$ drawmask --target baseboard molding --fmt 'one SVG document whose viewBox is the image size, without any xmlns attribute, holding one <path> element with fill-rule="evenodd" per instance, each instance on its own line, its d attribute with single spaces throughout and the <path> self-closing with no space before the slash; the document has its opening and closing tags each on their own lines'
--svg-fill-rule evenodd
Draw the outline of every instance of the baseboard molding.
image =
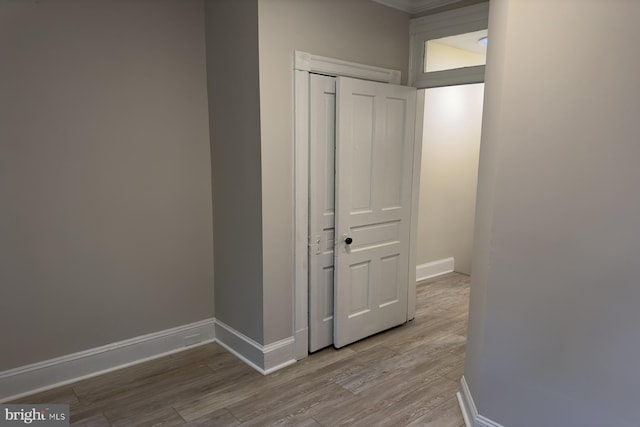
<svg viewBox="0 0 640 427">
<path fill-rule="evenodd" d="M 216 340 L 219 344 L 250 366 L 262 374 L 265 375 L 290 365 L 296 362 L 295 355 L 295 341 L 293 336 L 264 346 L 231 327 L 218 320 L 216 322 Z"/>
<path fill-rule="evenodd" d="M 465 378 L 463 375 L 461 381 L 461 390 L 456 394 L 466 427 L 503 427 L 503 426 L 479 414 Z"/>
<path fill-rule="evenodd" d="M 463 392 L 460 391 L 456 393 L 456 396 L 464 421 L 466 427 L 475 427 L 474 423 L 475 419 L 472 412 L 469 408 L 469 404 L 464 396 Z"/>
<path fill-rule="evenodd" d="M 72 354 L 0 372 L 0 403 L 7 402 L 26 396 L 127 367 L 212 342 L 217 342 L 241 360 L 262 374 L 266 375 L 296 362 L 294 336 L 266 345 L 261 345 L 220 321 L 212 318 L 190 324 L 141 336 Z"/>
<path fill-rule="evenodd" d="M 222 322 L 217 320 L 215 325 L 216 341 L 222 346 L 251 367 L 259 371 L 262 370 L 263 357 L 261 345 L 255 341 Z"/>
<path fill-rule="evenodd" d="M 288 338 L 269 344 L 263 347 L 264 359 L 264 376 L 297 362 L 295 358 L 295 342 L 294 337 L 288 337 Z"/>
<path fill-rule="evenodd" d="M 455 267 L 455 261 L 453 257 L 450 257 L 426 263 L 416 266 L 416 280 L 417 282 L 442 275 L 448 273 L 453 272 Z"/>
<path fill-rule="evenodd" d="M 18 399 L 24 396 L 43 391 L 154 359 L 201 345 L 215 340 L 215 319 L 212 318 L 190 324 L 153 333 L 40 362 L 0 372 L 0 403 Z"/>
<path fill-rule="evenodd" d="M 295 332 L 295 351 L 294 355 L 296 360 L 300 360 L 309 356 L 309 350 L 308 339 L 309 333 L 308 328 L 304 328 Z"/>
</svg>

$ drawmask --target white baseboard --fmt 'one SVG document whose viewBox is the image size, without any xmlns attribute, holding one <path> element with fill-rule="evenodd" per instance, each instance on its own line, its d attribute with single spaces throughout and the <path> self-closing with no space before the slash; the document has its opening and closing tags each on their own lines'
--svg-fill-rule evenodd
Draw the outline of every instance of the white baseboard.
<svg viewBox="0 0 640 427">
<path fill-rule="evenodd" d="M 293 337 L 263 346 L 223 323 L 212 318 L 190 324 L 141 336 L 72 354 L 0 372 L 0 403 L 11 401 L 29 395 L 130 366 L 189 349 L 206 343 L 217 342 L 241 360 L 261 373 L 265 375 L 295 363 L 295 343 Z"/>
<path fill-rule="evenodd" d="M 465 378 L 463 375 L 461 381 L 461 390 L 456 394 L 466 427 L 503 427 L 503 426 L 479 414 Z"/>
<path fill-rule="evenodd" d="M 309 333 L 308 328 L 304 328 L 295 332 L 295 351 L 294 355 L 296 360 L 300 360 L 309 356 L 309 350 L 308 339 Z"/>
<path fill-rule="evenodd" d="M 416 266 L 416 280 L 417 282 L 442 275 L 448 273 L 453 272 L 455 267 L 455 261 L 453 257 L 450 257 L 426 263 Z"/>
<path fill-rule="evenodd" d="M 295 358 L 295 342 L 294 337 L 288 337 L 288 338 L 269 344 L 263 347 L 264 359 L 264 376 L 297 362 Z"/>
<path fill-rule="evenodd" d="M 182 326 L 137 337 L 76 353 L 0 372 L 0 402 L 6 402 L 39 392 L 150 360 L 214 341 L 215 337 L 215 319 L 212 318 Z"/>
<path fill-rule="evenodd" d="M 262 346 L 255 341 L 222 322 L 218 320 L 215 325 L 216 341 L 222 346 L 244 362 L 258 371 L 262 370 L 261 366 L 263 362 Z"/>
<path fill-rule="evenodd" d="M 218 343 L 237 357 L 262 374 L 265 375 L 290 365 L 296 362 L 295 355 L 295 341 L 293 336 L 264 346 L 222 322 L 218 320 L 216 322 L 216 340 Z"/>
<path fill-rule="evenodd" d="M 464 422 L 466 427 L 475 427 L 474 423 L 475 419 L 470 409 L 466 399 L 461 391 L 456 393 L 456 397 L 461 411 L 462 413 Z"/>
</svg>

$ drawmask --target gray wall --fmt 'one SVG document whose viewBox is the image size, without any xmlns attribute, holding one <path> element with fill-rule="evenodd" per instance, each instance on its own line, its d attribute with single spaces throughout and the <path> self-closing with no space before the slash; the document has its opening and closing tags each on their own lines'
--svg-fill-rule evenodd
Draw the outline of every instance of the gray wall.
<svg viewBox="0 0 640 427">
<path fill-rule="evenodd" d="M 258 0 L 207 0 L 206 6 L 207 80 L 208 84 L 214 209 L 213 218 L 215 249 L 215 287 L 217 319 L 259 342 L 263 343 L 262 224 L 259 68 L 258 59 Z M 270 250 L 275 250 L 272 241 Z"/>
<path fill-rule="evenodd" d="M 640 250 L 640 199 L 638 195 L 639 169 L 640 58 L 636 43 L 639 38 L 640 3 L 631 1 L 561 0 L 527 1 L 492 0 L 490 25 L 491 39 L 486 81 L 486 101 L 480 167 L 468 351 L 465 373 L 480 414 L 506 426 L 638 426 L 637 391 L 640 378 L 637 362 L 640 351 L 638 261 Z"/>
<path fill-rule="evenodd" d="M 260 0 L 259 5 L 260 108 L 262 148 L 262 179 L 264 266 L 264 294 L 265 344 L 292 336 L 293 260 L 294 223 L 293 218 L 293 54 L 294 50 L 351 61 L 401 70 L 406 82 L 408 61 L 408 33 L 409 15 L 367 0 L 330 1 L 324 0 Z"/>
<path fill-rule="evenodd" d="M 209 146 L 207 115 L 203 5 L 200 1 L 133 0 L 115 2 L 86 0 L 30 1 L 1 1 L 0 6 L 0 323 L 0 371 L 6 369 L 213 317 L 213 272 Z"/>
</svg>

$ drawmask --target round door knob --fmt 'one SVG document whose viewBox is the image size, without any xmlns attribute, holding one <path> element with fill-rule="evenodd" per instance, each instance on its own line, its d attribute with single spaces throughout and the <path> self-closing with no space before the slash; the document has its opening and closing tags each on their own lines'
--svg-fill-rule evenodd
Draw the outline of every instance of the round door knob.
<svg viewBox="0 0 640 427">
<path fill-rule="evenodd" d="M 353 241 L 354 240 L 350 237 L 346 237 L 344 241 L 347 245 L 350 245 Z"/>
</svg>

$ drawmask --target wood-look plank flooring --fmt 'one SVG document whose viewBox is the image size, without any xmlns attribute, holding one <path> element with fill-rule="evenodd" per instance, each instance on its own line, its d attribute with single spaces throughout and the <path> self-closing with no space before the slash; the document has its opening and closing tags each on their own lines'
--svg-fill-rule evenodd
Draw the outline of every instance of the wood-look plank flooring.
<svg viewBox="0 0 640 427">
<path fill-rule="evenodd" d="M 418 284 L 416 318 L 409 323 L 337 350 L 332 348 L 324 349 L 293 365 L 267 376 L 261 375 L 216 344 L 209 344 L 21 399 L 15 403 L 62 403 L 70 405 L 72 425 L 89 427 L 120 426 L 336 426 L 342 425 L 462 427 L 464 423 L 455 396 L 463 370 L 467 322 L 469 276 L 452 273 Z"/>
</svg>

